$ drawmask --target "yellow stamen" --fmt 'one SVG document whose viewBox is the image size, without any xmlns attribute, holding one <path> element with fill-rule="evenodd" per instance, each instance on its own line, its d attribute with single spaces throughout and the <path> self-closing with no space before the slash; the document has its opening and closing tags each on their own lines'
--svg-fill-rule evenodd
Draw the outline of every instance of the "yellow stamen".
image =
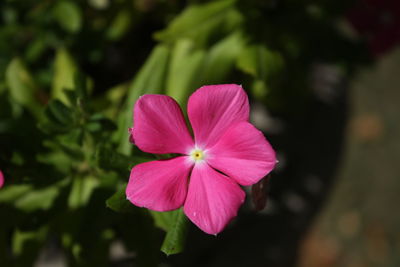
<svg viewBox="0 0 400 267">
<path fill-rule="evenodd" d="M 191 158 L 195 161 L 200 161 L 204 159 L 204 152 L 202 150 L 198 149 L 194 149 L 190 154 Z"/>
</svg>

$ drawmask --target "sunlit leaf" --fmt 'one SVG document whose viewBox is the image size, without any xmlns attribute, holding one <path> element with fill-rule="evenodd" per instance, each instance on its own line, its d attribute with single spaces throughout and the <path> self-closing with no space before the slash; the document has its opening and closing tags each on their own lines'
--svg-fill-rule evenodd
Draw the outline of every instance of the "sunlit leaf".
<svg viewBox="0 0 400 267">
<path fill-rule="evenodd" d="M 32 190 L 32 186 L 27 184 L 20 184 L 16 185 L 10 185 L 5 187 L 0 190 L 0 203 L 12 203 L 22 196 L 26 194 L 30 191 Z"/>
<path fill-rule="evenodd" d="M 129 142 L 129 137 L 128 128 L 132 126 L 132 110 L 137 99 L 144 94 L 152 94 L 161 93 L 165 85 L 165 77 L 169 55 L 169 49 L 165 46 L 159 45 L 156 46 L 147 60 L 136 76 L 128 90 L 128 95 L 125 103 L 124 108 L 121 112 L 119 123 L 119 131 L 116 135 L 119 143 L 120 143 L 118 151 L 124 154 L 130 154 L 132 146 Z"/>
<path fill-rule="evenodd" d="M 52 97 L 60 100 L 67 105 L 69 101 L 65 93 L 65 89 L 73 89 L 75 84 L 74 83 L 74 76 L 77 71 L 77 67 L 73 59 L 69 53 L 65 48 L 59 48 L 56 53 L 54 64 L 54 74 L 52 86 Z"/>
<path fill-rule="evenodd" d="M 59 193 L 59 187 L 54 185 L 41 189 L 31 190 L 22 196 L 15 202 L 15 206 L 23 211 L 30 212 L 38 210 L 46 210 L 50 208 L 55 200 Z"/>
<path fill-rule="evenodd" d="M 99 182 L 96 178 L 88 176 L 89 177 L 78 177 L 74 178 L 68 200 L 68 205 L 71 209 L 75 209 L 86 205 L 88 202 L 90 198 L 92 193 L 99 184 Z"/>
<path fill-rule="evenodd" d="M 63 1 L 58 1 L 54 7 L 53 12 L 54 16 L 61 27 L 66 31 L 71 33 L 75 33 L 79 31 L 81 27 L 82 23 L 82 17 L 80 8 L 76 3 L 72 1 L 62 0 Z"/>
<path fill-rule="evenodd" d="M 237 63 L 237 67 L 243 71 L 257 78 L 265 81 L 268 77 L 270 75 L 278 71 L 282 68 L 283 63 L 283 59 L 279 54 L 268 49 L 263 45 L 251 45 L 243 49 L 238 58 Z"/>
<path fill-rule="evenodd" d="M 177 41 L 173 49 L 171 57 L 169 70 L 166 83 L 166 93 L 175 99 L 179 103 L 184 106 L 187 98 L 200 83 L 199 78 L 201 71 L 201 67 L 205 59 L 205 51 L 203 50 L 196 49 L 194 43 L 188 39 L 183 39 L 178 41 Z"/>
<path fill-rule="evenodd" d="M 31 75 L 26 68 L 20 59 L 14 58 L 10 63 L 7 68 L 6 73 L 6 81 L 9 88 L 10 94 L 13 100 L 19 104 L 27 108 L 35 115 L 39 117 L 41 107 L 37 99 L 38 90 Z"/>
</svg>

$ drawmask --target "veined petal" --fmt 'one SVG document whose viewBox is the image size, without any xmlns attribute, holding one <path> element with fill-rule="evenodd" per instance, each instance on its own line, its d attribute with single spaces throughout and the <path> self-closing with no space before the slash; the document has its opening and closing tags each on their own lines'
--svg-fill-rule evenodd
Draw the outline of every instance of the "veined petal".
<svg viewBox="0 0 400 267">
<path fill-rule="evenodd" d="M 189 149 L 193 146 L 193 140 L 190 135 L 181 110 L 176 101 L 171 97 L 163 95 L 143 95 L 136 103 L 134 109 L 134 118 L 133 139 L 135 143 L 142 151 L 159 154 L 176 153 L 186 154 Z"/>
<path fill-rule="evenodd" d="M 172 159 L 153 161 L 139 164 L 132 168 L 128 185 L 126 189 L 126 194 L 129 201 L 135 205 L 157 211 L 168 211 L 176 209 L 182 206 L 186 198 L 189 174 L 193 166 L 189 162 L 186 157 L 177 157 Z"/>
<path fill-rule="evenodd" d="M 241 86 L 233 84 L 228 84 L 224 85 L 217 85 L 203 86 L 193 93 L 189 99 L 188 106 L 188 115 L 194 132 L 196 145 L 201 148 L 205 148 L 213 146 L 230 126 L 240 121 L 248 121 L 249 117 L 249 105 L 247 95 Z"/>
<path fill-rule="evenodd" d="M 275 152 L 262 133 L 251 124 L 247 122 L 241 122 L 228 129 L 216 144 L 208 150 L 208 154 L 207 161 L 211 166 L 232 178 L 241 185 L 251 185 L 257 182 L 271 171 L 275 167 L 276 161 L 276 157 Z"/>
<path fill-rule="evenodd" d="M 190 180 L 188 194 L 184 206 L 184 211 L 188 218 L 202 230 L 209 234 L 216 234 L 223 230 L 230 220 L 235 217 L 240 206 L 244 202 L 245 196 L 244 192 L 235 181 L 224 175 L 219 173 L 211 168 L 206 162 L 202 164 L 196 164 L 193 169 Z"/>
</svg>

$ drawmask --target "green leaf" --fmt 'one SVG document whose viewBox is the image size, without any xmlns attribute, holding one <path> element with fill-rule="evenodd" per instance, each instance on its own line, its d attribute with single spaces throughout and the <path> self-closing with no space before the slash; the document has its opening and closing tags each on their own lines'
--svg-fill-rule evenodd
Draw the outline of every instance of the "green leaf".
<svg viewBox="0 0 400 267">
<path fill-rule="evenodd" d="M 49 113 L 50 111 L 51 113 L 57 121 L 59 123 L 65 125 L 70 125 L 74 123 L 74 114 L 72 109 L 71 109 L 58 99 L 57 99 L 50 101 L 47 108 Z"/>
<path fill-rule="evenodd" d="M 195 49 L 194 44 L 190 39 L 182 39 L 177 41 L 173 49 L 170 64 L 166 85 L 166 93 L 173 98 L 184 107 L 188 97 L 196 88 L 200 81 L 198 80 L 200 73 L 202 64 L 205 58 L 205 51 L 203 50 Z"/>
<path fill-rule="evenodd" d="M 41 108 L 39 103 L 36 98 L 38 91 L 33 79 L 28 71 L 20 59 L 14 58 L 7 67 L 5 77 L 9 88 L 10 94 L 13 100 L 19 104 L 29 109 L 33 115 L 40 116 Z"/>
<path fill-rule="evenodd" d="M 268 85 L 272 77 L 276 74 L 280 72 L 283 67 L 283 60 L 280 54 L 269 50 L 265 45 L 251 45 L 243 49 L 237 60 L 237 67 L 244 72 L 249 74 L 255 78 L 252 85 L 252 92 L 255 97 L 260 99 L 265 98 L 268 92 Z"/>
<path fill-rule="evenodd" d="M 226 78 L 229 73 L 233 68 L 243 46 L 244 46 L 245 42 L 243 35 L 237 32 L 230 35 L 211 47 L 210 51 L 207 56 L 207 61 L 203 67 L 204 71 L 203 78 L 204 81 L 210 84 L 217 83 Z"/>
<path fill-rule="evenodd" d="M 38 60 L 41 55 L 45 52 L 48 45 L 44 39 L 43 36 L 34 36 L 36 37 L 33 41 L 29 43 L 27 48 L 26 50 L 25 57 L 24 57 L 27 61 L 28 62 L 34 62 Z"/>
<path fill-rule="evenodd" d="M 121 153 L 128 155 L 131 153 L 132 146 L 129 142 L 129 137 L 128 128 L 132 126 L 133 115 L 132 113 L 133 107 L 140 95 L 147 94 L 154 94 L 161 93 L 164 87 L 166 70 L 167 70 L 167 64 L 169 56 L 169 50 L 166 46 L 158 45 L 153 50 L 146 62 L 136 76 L 128 90 L 128 96 L 121 114 L 118 127 L 119 131 L 116 135 L 116 140 L 120 143 L 118 151 Z"/>
<path fill-rule="evenodd" d="M 44 132 L 50 134 L 57 134 L 69 132 L 75 128 L 76 128 L 78 119 L 77 112 L 73 110 L 58 99 L 50 101 L 46 108 L 44 113 L 45 115 L 39 123 L 39 128 Z"/>
<path fill-rule="evenodd" d="M 258 79 L 266 81 L 269 76 L 281 70 L 283 66 L 283 60 L 280 54 L 269 50 L 263 45 L 251 45 L 243 49 L 237 60 L 237 67 L 243 71 L 249 74 Z"/>
<path fill-rule="evenodd" d="M 149 210 L 150 213 L 153 218 L 155 225 L 161 229 L 167 232 L 171 229 L 175 221 L 176 215 L 176 214 L 180 212 L 181 211 L 177 210 L 166 212 L 160 212 Z"/>
<path fill-rule="evenodd" d="M 264 80 L 256 79 L 255 81 L 254 79 L 251 89 L 252 93 L 256 98 L 261 99 L 265 98 L 266 97 L 268 92 L 268 88 L 266 83 Z"/>
<path fill-rule="evenodd" d="M 251 45 L 243 49 L 237 61 L 237 67 L 244 72 L 249 74 L 257 78 L 260 72 L 260 66 L 259 62 L 262 61 L 262 57 L 263 51 L 262 47 L 258 46 Z"/>
<path fill-rule="evenodd" d="M 117 152 L 115 150 L 105 146 L 99 146 L 96 155 L 97 162 L 100 167 L 107 170 L 108 169 L 123 171 L 129 171 L 131 167 L 135 164 L 141 163 L 150 160 L 146 158 L 130 157 L 125 155 Z"/>
<path fill-rule="evenodd" d="M 75 33 L 79 31 L 81 28 L 82 22 L 82 18 L 81 11 L 79 7 L 75 2 L 69 1 L 63 0 L 65 1 L 58 1 L 54 7 L 53 12 L 55 18 L 60 26 L 66 31 L 71 33 Z"/>
<path fill-rule="evenodd" d="M 101 117 L 94 117 L 98 114 L 95 114 L 95 115 L 91 117 L 86 125 L 86 129 L 91 132 L 99 132 L 105 134 L 108 132 L 114 131 L 117 129 L 116 126 L 113 121 L 110 120 L 103 116 Z"/>
<path fill-rule="evenodd" d="M 74 92 L 76 93 L 76 97 L 80 100 L 85 102 L 88 101 L 88 97 L 93 84 L 92 85 L 92 80 L 90 79 L 82 73 L 76 71 L 74 74 L 73 78 L 74 86 Z"/>
<path fill-rule="evenodd" d="M 17 228 L 13 231 L 12 240 L 12 252 L 15 256 L 13 263 L 17 266 L 33 266 L 38 254 L 44 243 L 48 234 L 48 229 L 49 229 L 48 225 L 45 225 L 34 231 L 22 231 Z"/>
<path fill-rule="evenodd" d="M 22 196 L 27 194 L 28 192 L 32 190 L 32 186 L 27 184 L 19 184 L 17 185 L 10 185 L 5 187 L 0 190 L 0 203 L 12 203 L 16 200 Z"/>
<path fill-rule="evenodd" d="M 50 208 L 55 199 L 59 193 L 59 186 L 53 185 L 46 188 L 36 190 L 32 190 L 28 192 L 22 196 L 15 202 L 15 206 L 20 209 L 26 212 L 32 212 L 38 210 L 46 210 Z"/>
<path fill-rule="evenodd" d="M 128 103 L 134 103 L 142 94 L 147 93 L 159 93 L 163 84 L 165 79 L 165 75 L 167 67 L 167 63 L 169 56 L 169 50 L 167 46 L 161 45 L 157 45 L 153 50 L 146 62 L 140 70 L 135 78 L 133 82 L 128 90 L 128 97 L 127 99 Z"/>
<path fill-rule="evenodd" d="M 120 38 L 128 31 L 131 24 L 131 15 L 129 11 L 127 10 L 121 10 L 117 15 L 110 26 L 107 32 L 107 37 L 111 40 L 117 40 Z"/>
<path fill-rule="evenodd" d="M 161 250 L 163 252 L 167 255 L 177 254 L 183 251 L 186 238 L 187 228 L 187 219 L 181 208 L 173 213 L 173 218 L 170 218 L 174 221 L 170 225 L 166 236 L 162 245 Z"/>
<path fill-rule="evenodd" d="M 52 97 L 61 100 L 64 104 L 68 104 L 70 102 L 66 96 L 65 89 L 73 89 L 75 86 L 75 74 L 77 71 L 77 67 L 73 59 L 65 48 L 59 48 L 56 53 L 54 64 L 54 76 L 52 86 Z"/>
<path fill-rule="evenodd" d="M 89 177 L 78 177 L 74 178 L 72 185 L 71 191 L 69 195 L 68 201 L 68 205 L 71 209 L 75 209 L 86 205 L 90 199 L 91 196 L 96 187 L 99 185 L 99 181 L 96 178 L 88 176 Z"/>
<path fill-rule="evenodd" d="M 220 30 L 221 26 L 226 19 L 226 15 L 231 11 L 235 1 L 233 0 L 222 0 L 220 1 L 214 1 L 206 4 L 189 6 L 177 17 L 169 24 L 168 28 L 155 34 L 155 39 L 167 42 L 172 42 L 178 39 L 185 38 L 189 38 L 199 45 L 204 45 L 207 41 L 214 31 Z"/>
<path fill-rule="evenodd" d="M 127 199 L 125 191 L 126 189 L 126 185 L 125 185 L 112 196 L 108 199 L 106 200 L 106 204 L 108 208 L 109 208 L 116 212 L 127 213 L 135 212 L 137 208 L 131 203 Z"/>
</svg>

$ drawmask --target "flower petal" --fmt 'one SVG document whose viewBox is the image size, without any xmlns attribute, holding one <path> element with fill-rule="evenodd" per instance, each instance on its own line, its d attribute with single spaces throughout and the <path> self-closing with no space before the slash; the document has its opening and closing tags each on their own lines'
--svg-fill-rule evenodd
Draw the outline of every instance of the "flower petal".
<svg viewBox="0 0 400 267">
<path fill-rule="evenodd" d="M 251 124 L 247 122 L 240 122 L 227 130 L 214 147 L 210 148 L 207 152 L 207 162 L 214 168 L 222 172 L 235 180 L 242 185 L 251 185 L 257 182 L 270 172 L 275 167 L 276 161 L 276 157 L 275 152 L 262 133 Z"/>
<path fill-rule="evenodd" d="M 187 157 L 177 157 L 172 159 L 153 161 L 139 164 L 132 168 L 128 185 L 126 189 L 126 194 L 129 201 L 135 205 L 141 207 L 145 207 L 152 210 L 159 211 L 167 211 L 176 209 L 182 206 L 185 200 L 187 192 L 188 177 L 192 166 L 187 159 Z"/>
<path fill-rule="evenodd" d="M 211 168 L 208 164 L 205 163 L 201 164 L 196 164 L 191 175 L 188 193 L 184 206 L 184 211 L 188 218 L 202 230 L 209 234 L 217 234 L 227 225 L 232 218 L 236 216 L 240 205 L 244 202 L 245 196 L 244 192 L 235 181 L 224 175 L 219 173 Z"/>
<path fill-rule="evenodd" d="M 233 84 L 227 84 L 223 85 L 217 85 L 203 86 L 190 96 L 188 104 L 188 114 L 194 133 L 197 146 L 204 149 L 215 144 L 221 136 L 231 125 L 240 121 L 248 121 L 249 117 L 249 105 L 247 95 L 241 86 Z"/>
<path fill-rule="evenodd" d="M 189 132 L 180 108 L 176 101 L 171 97 L 163 95 L 144 95 L 137 100 L 134 109 L 134 118 L 133 139 L 135 143 L 142 151 L 159 154 L 176 153 L 186 154 L 191 147 L 193 147 L 193 140 L 189 133 Z"/>
</svg>

